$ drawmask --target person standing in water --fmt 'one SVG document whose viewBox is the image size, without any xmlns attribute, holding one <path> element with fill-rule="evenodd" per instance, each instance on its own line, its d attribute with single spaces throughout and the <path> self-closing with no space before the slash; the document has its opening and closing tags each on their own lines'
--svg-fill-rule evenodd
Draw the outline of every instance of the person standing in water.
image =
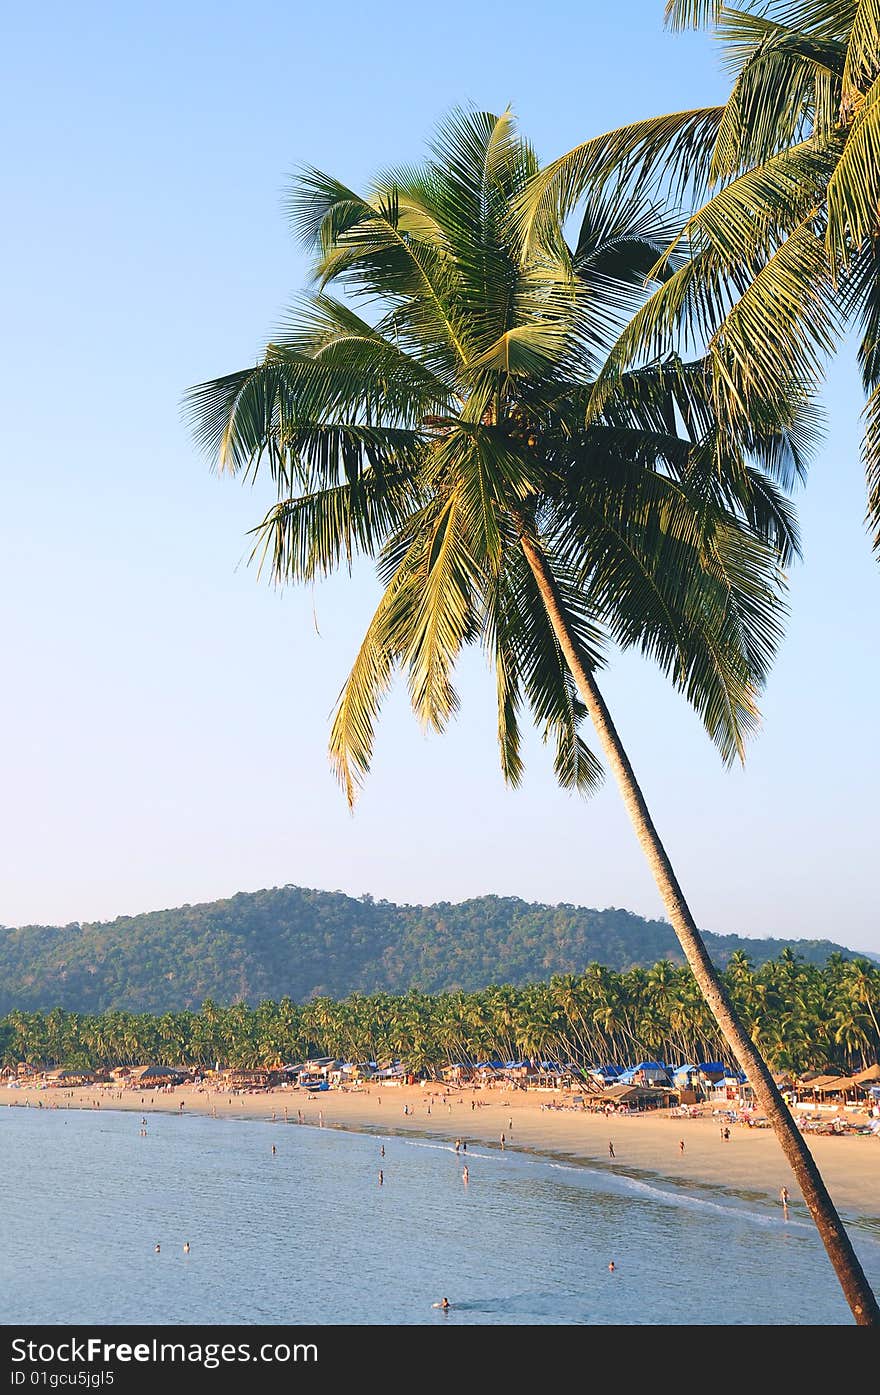
<svg viewBox="0 0 880 1395">
<path fill-rule="evenodd" d="M 183 1247 L 183 1253 L 188 1255 L 190 1252 L 190 1245 L 189 1241 L 185 1241 Z"/>
<path fill-rule="evenodd" d="M 379 1170 L 378 1177 L 378 1183 L 381 1187 L 384 1183 L 384 1175 L 382 1170 Z"/>
<path fill-rule="evenodd" d="M 462 1174 L 462 1180 L 466 1185 L 469 1181 L 469 1170 L 466 1164 Z"/>
</svg>

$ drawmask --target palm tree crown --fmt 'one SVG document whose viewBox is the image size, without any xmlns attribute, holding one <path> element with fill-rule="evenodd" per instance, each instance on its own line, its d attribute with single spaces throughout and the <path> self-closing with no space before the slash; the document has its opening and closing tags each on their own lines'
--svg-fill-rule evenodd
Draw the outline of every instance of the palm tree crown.
<svg viewBox="0 0 880 1395">
<path fill-rule="evenodd" d="M 668 0 L 667 16 L 674 25 L 712 24 L 734 83 L 725 105 L 651 118 L 585 142 L 543 170 L 522 201 L 520 226 L 529 239 L 547 218 L 563 216 L 598 179 L 625 177 L 639 188 L 659 181 L 686 194 L 698 205 L 669 246 L 688 255 L 629 324 L 611 360 L 616 367 L 690 333 L 711 362 L 718 411 L 734 419 L 749 416 L 754 400 L 816 387 L 827 357 L 850 327 L 858 331 L 860 368 L 867 400 L 863 449 L 876 545 L 880 548 L 880 6 L 877 0 L 748 0 L 734 8 L 713 0 Z M 652 272 L 669 265 L 664 254 Z"/>
<path fill-rule="evenodd" d="M 260 364 L 194 390 L 189 403 L 202 440 L 224 469 L 248 474 L 267 462 L 279 499 L 258 528 L 255 552 L 278 581 L 306 581 L 349 563 L 357 552 L 376 555 L 384 591 L 336 710 L 331 755 L 351 801 L 369 765 L 376 713 L 396 668 L 406 672 L 413 708 L 424 722 L 441 730 L 457 706 L 451 670 L 463 644 L 481 642 L 495 670 L 501 766 L 514 785 L 522 774 L 518 716 L 523 701 L 556 749 L 556 772 L 563 785 L 589 790 L 601 771 L 579 732 L 584 712 L 520 544 L 523 532 L 539 538 L 580 651 L 592 670 L 601 664 L 608 640 L 642 647 L 686 693 L 726 759 L 737 756 L 756 719 L 756 697 L 778 638 L 782 566 L 797 547 L 795 524 L 781 488 L 802 466 L 812 423 L 789 407 L 765 407 L 736 440 L 713 417 L 709 365 L 670 357 L 626 373 L 599 413 L 589 410 L 596 379 L 626 320 L 645 298 L 643 282 L 675 230 L 654 204 L 622 193 L 589 200 L 573 247 L 557 227 L 523 258 L 510 212 L 538 170 L 534 154 L 517 133 L 512 115 L 455 113 L 441 130 L 424 167 L 388 173 L 363 197 L 315 169 L 302 174 L 289 201 L 295 227 L 316 251 L 317 293 L 299 302 Z M 326 293 L 330 281 L 343 288 L 345 302 Z"/>
</svg>

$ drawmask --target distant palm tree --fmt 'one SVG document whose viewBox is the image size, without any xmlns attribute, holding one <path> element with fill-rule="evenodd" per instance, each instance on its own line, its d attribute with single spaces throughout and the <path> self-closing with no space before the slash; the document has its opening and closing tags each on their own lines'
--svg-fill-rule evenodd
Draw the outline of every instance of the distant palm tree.
<svg viewBox="0 0 880 1395">
<path fill-rule="evenodd" d="M 610 344 L 642 297 L 642 281 L 671 232 L 656 208 L 627 195 L 590 199 L 573 248 L 556 223 L 521 257 L 510 214 L 539 167 L 508 114 L 459 113 L 442 128 L 426 166 L 385 176 L 366 197 L 314 169 L 300 177 L 290 203 L 298 231 L 318 250 L 318 293 L 300 304 L 260 364 L 193 390 L 188 399 L 200 439 L 223 469 L 251 478 L 265 460 L 280 498 L 257 530 L 256 556 L 268 560 L 277 581 L 311 581 L 362 554 L 377 556 L 384 591 L 338 705 L 331 735 L 331 756 L 350 802 L 369 768 L 377 710 L 396 670 L 406 673 L 413 710 L 440 731 L 458 707 L 451 671 L 463 645 L 482 642 L 495 670 L 502 769 L 513 785 L 522 777 L 518 712 L 525 699 L 541 731 L 556 742 L 556 774 L 564 786 L 591 791 L 601 772 L 579 729 L 588 712 L 686 955 L 721 1028 L 779 1134 L 839 1273 L 863 1313 L 874 1300 L 813 1160 L 759 1055 L 737 1020 L 662 846 L 596 680 L 607 639 L 643 649 L 688 697 L 727 760 L 740 756 L 757 718 L 756 697 L 779 637 L 780 568 L 796 546 L 792 517 L 773 479 L 800 468 L 807 423 L 781 400 L 760 404 L 736 437 L 718 427 L 706 364 L 669 360 L 630 372 L 606 394 L 601 414 L 589 410 Z M 323 291 L 330 280 L 376 311 L 371 321 Z M 497 989 L 505 1053 L 516 1049 L 516 1021 Z"/>
<path fill-rule="evenodd" d="M 598 179 L 627 177 L 642 185 L 657 179 L 687 192 L 700 204 L 672 245 L 689 249 L 689 257 L 635 316 L 610 359 L 610 367 L 624 368 L 632 356 L 660 351 L 687 332 L 708 352 L 719 406 L 732 421 L 750 415 L 752 401 L 788 391 L 791 383 L 819 384 L 825 360 L 851 326 L 857 330 L 862 381 L 866 396 L 863 451 L 875 545 L 880 550 L 880 10 L 876 0 L 746 0 L 736 8 L 714 0 L 668 0 L 665 13 L 675 27 L 711 24 L 724 44 L 724 63 L 735 81 L 725 104 L 650 118 L 588 140 L 543 169 L 524 198 L 519 216 L 526 237 L 535 236 L 547 214 L 555 224 Z"/>
</svg>

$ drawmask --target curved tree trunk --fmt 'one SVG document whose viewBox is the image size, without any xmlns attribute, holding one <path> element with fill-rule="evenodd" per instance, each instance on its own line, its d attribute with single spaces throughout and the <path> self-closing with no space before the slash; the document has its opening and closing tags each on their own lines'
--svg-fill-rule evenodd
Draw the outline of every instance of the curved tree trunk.
<svg viewBox="0 0 880 1395">
<path fill-rule="evenodd" d="M 691 914 L 593 674 L 583 662 L 576 639 L 568 625 L 556 584 L 543 553 L 528 535 L 523 518 L 518 518 L 520 541 L 564 657 L 597 732 L 608 763 L 617 780 L 627 810 L 658 887 L 664 906 L 699 986 L 725 1038 L 745 1074 L 785 1153 L 838 1277 L 857 1324 L 880 1325 L 880 1309 L 813 1158 L 764 1061 L 741 1024 Z"/>
</svg>

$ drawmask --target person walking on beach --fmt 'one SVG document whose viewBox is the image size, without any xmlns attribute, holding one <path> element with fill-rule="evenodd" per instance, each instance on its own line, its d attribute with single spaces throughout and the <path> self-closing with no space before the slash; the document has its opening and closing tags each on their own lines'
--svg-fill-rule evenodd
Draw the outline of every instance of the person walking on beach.
<svg viewBox="0 0 880 1395">
<path fill-rule="evenodd" d="M 502 1132 L 500 1138 L 500 1145 L 502 1150 L 504 1150 L 505 1144 L 505 1134 L 506 1133 Z"/>
<path fill-rule="evenodd" d="M 685 1142 L 682 1138 L 679 1142 L 680 1153 L 684 1153 L 685 1149 Z"/>
<path fill-rule="evenodd" d="M 608 1148 L 609 1152 L 609 1156 L 611 1159 L 615 1159 L 615 1152 L 614 1148 L 613 1141 L 609 1141 Z"/>
</svg>

